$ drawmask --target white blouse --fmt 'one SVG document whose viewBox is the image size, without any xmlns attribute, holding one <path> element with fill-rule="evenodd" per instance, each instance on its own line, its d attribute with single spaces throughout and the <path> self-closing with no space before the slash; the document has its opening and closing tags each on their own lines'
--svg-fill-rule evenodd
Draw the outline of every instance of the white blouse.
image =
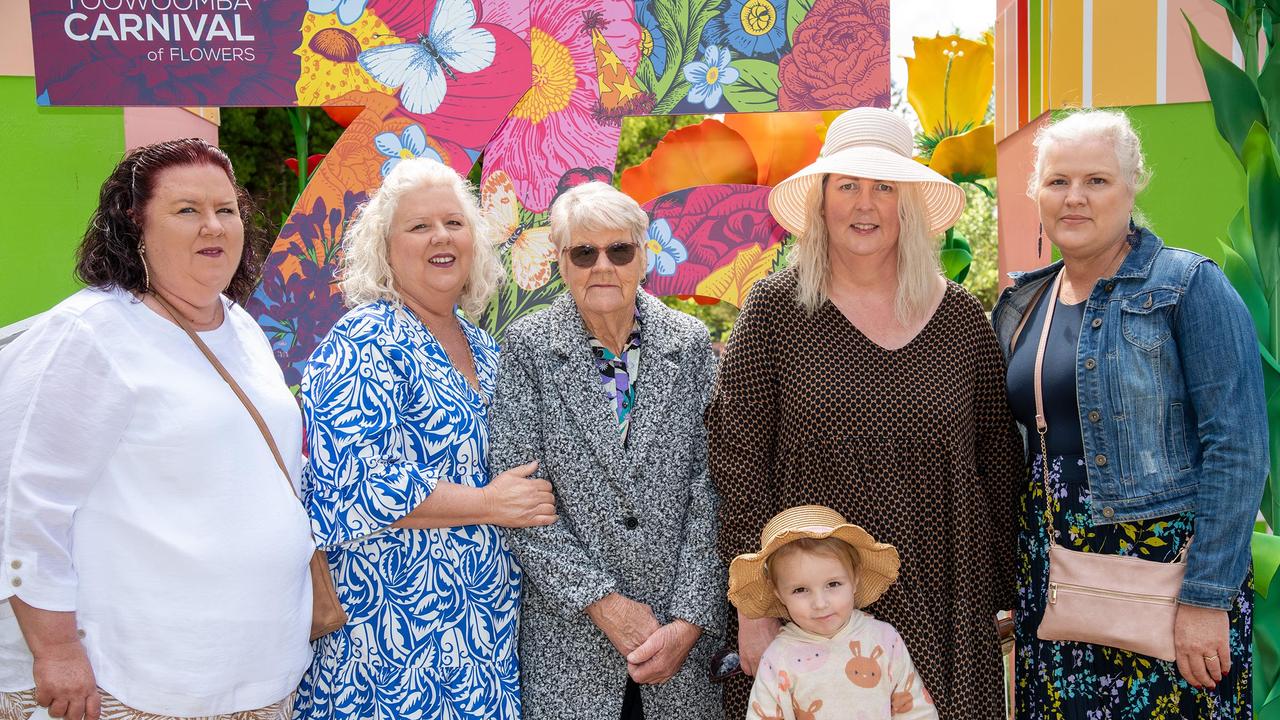
<svg viewBox="0 0 1280 720">
<path fill-rule="evenodd" d="M 308 639 L 311 605 L 308 562 L 314 547 L 307 517 L 248 412 L 185 333 L 125 292 L 84 289 L 62 302 L 0 354 L 0 605 L 0 691 L 32 688 L 31 667 L 6 598 L 13 596 L 46 611 L 74 611 L 99 687 L 135 709 L 164 715 L 203 716 L 253 709 L 274 703 L 293 691 L 312 657 Z M 224 298 L 225 320 L 219 328 L 200 335 L 264 415 L 297 486 L 301 474 L 301 416 L 263 333 L 246 312 Z"/>
</svg>

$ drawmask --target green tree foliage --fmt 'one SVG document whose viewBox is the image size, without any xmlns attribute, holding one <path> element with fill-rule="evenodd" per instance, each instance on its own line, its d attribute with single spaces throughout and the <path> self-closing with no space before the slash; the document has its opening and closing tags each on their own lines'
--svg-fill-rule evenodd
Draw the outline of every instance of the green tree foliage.
<svg viewBox="0 0 1280 720">
<path fill-rule="evenodd" d="M 999 284 L 997 247 L 998 243 L 996 199 L 965 183 L 966 208 L 956 226 L 956 231 L 970 243 L 973 259 L 968 275 L 963 283 L 967 289 L 975 295 L 988 311 L 992 308 L 996 299 Z M 996 180 L 981 181 L 995 194 Z"/>
<path fill-rule="evenodd" d="M 270 230 L 274 234 L 292 209 L 297 189 L 297 175 L 284 164 L 285 159 L 295 157 L 294 134 L 285 108 L 224 108 L 221 112 L 221 125 L 219 129 L 219 145 L 231 158 L 238 180 L 246 189 L 272 226 Z M 310 116 L 310 130 L 308 134 L 309 154 L 328 153 L 344 130 L 319 109 L 302 109 Z"/>
</svg>

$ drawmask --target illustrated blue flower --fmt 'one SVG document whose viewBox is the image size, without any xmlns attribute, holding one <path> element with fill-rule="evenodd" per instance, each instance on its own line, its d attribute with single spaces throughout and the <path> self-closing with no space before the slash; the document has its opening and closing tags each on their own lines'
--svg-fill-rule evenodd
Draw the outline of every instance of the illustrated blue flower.
<svg viewBox="0 0 1280 720">
<path fill-rule="evenodd" d="M 368 0 L 308 0 L 308 12 L 319 15 L 334 13 L 336 11 L 339 22 L 344 25 L 350 25 L 358 21 L 364 12 Z"/>
<path fill-rule="evenodd" d="M 739 77 L 739 71 L 731 66 L 731 53 L 727 48 L 721 49 L 713 44 L 704 49 L 703 59 L 686 64 L 683 69 L 684 77 L 692 84 L 687 96 L 691 103 L 703 103 L 707 109 L 712 109 L 718 104 L 722 96 L 724 86 L 736 82 Z"/>
<path fill-rule="evenodd" d="M 661 30 L 652 8 L 653 0 L 636 0 L 635 4 L 636 12 L 636 17 L 642 29 L 641 48 L 643 55 L 649 58 L 655 73 L 660 76 L 665 70 L 667 59 L 667 41 Z"/>
<path fill-rule="evenodd" d="M 399 136 L 391 132 L 383 132 L 376 135 L 374 139 L 375 146 L 380 153 L 388 157 L 381 167 L 381 175 L 385 178 L 401 160 L 418 157 L 424 157 L 443 162 L 441 155 L 428 145 L 425 133 L 420 125 L 412 124 L 403 129 Z"/>
<path fill-rule="evenodd" d="M 686 260 L 688 255 L 685 245 L 678 239 L 673 236 L 669 222 L 663 218 L 652 221 L 648 229 L 646 246 L 647 262 L 646 274 L 653 271 L 656 265 L 658 276 L 671 276 L 675 274 L 678 265 Z"/>
<path fill-rule="evenodd" d="M 730 0 L 728 7 L 722 14 L 709 21 L 706 27 L 709 39 L 722 45 L 726 44 L 742 55 L 756 56 L 777 52 L 787 43 L 786 3 L 779 0 Z"/>
</svg>

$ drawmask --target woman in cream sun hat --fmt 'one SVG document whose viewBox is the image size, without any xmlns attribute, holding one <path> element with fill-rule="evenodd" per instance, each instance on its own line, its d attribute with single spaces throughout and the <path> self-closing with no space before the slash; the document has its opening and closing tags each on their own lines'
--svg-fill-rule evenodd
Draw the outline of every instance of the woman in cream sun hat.
<svg viewBox="0 0 1280 720">
<path fill-rule="evenodd" d="M 1003 687 L 995 614 L 1013 604 L 1014 513 L 1012 494 L 1022 470 L 1022 446 L 1007 405 L 1001 352 L 980 302 L 941 274 L 938 236 L 957 220 L 965 203 L 960 188 L 912 159 L 912 133 L 903 120 L 887 110 L 862 108 L 845 112 L 831 124 L 819 159 L 773 189 L 769 206 L 776 219 L 797 237 L 788 268 L 756 283 L 733 330 L 708 416 L 710 470 L 720 497 L 719 549 L 724 562 L 756 549 L 765 522 L 784 508 L 819 503 L 858 520 L 871 535 L 898 548 L 903 561 L 899 578 L 875 604 L 875 616 L 900 629 L 942 718 L 1004 718 Z M 740 610 L 728 636 L 736 639 L 744 670 L 751 674 L 781 625 L 775 617 L 753 618 Z M 726 717 L 743 717 L 751 682 L 737 677 L 725 685 Z"/>
</svg>

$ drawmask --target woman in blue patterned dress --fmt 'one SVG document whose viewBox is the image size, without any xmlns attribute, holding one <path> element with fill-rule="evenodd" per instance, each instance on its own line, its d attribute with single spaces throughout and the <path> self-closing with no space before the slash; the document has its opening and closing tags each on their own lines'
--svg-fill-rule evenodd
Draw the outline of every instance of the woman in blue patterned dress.
<svg viewBox="0 0 1280 720">
<path fill-rule="evenodd" d="M 300 387 L 310 451 L 304 478 L 307 504 L 320 547 L 325 547 L 349 624 L 317 642 L 315 659 L 300 687 L 294 718 L 358 719 L 519 718 L 521 709 L 516 648 L 521 574 L 499 527 L 527 527 L 555 522 L 554 500 L 547 482 L 530 478 L 534 463 L 488 478 L 488 406 L 494 392 L 498 349 L 493 339 L 458 312 L 478 313 L 502 275 L 490 243 L 479 237 L 479 212 L 465 179 L 433 160 L 413 159 L 399 162 L 345 234 L 342 290 L 353 309 L 339 320 L 311 357 Z"/>
</svg>

